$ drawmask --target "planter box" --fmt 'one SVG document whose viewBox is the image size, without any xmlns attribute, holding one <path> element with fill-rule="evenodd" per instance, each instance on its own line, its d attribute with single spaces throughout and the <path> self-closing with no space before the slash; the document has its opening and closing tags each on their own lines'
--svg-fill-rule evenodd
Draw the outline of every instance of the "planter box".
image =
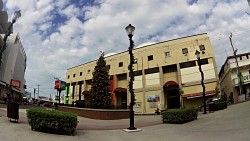
<svg viewBox="0 0 250 141">
<path fill-rule="evenodd" d="M 66 112 L 71 112 L 75 113 L 79 116 L 88 118 L 93 119 L 108 120 L 125 119 L 129 118 L 129 110 L 122 110 L 104 109 L 99 109 L 81 108 L 72 107 L 62 106 L 58 106 L 57 109 L 58 110 Z"/>
</svg>

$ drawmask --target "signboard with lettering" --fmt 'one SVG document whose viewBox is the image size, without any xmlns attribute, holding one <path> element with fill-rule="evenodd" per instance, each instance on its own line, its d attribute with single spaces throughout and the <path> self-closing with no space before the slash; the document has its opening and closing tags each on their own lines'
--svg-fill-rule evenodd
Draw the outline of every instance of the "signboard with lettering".
<svg viewBox="0 0 250 141">
<path fill-rule="evenodd" d="M 21 82 L 22 81 L 18 80 L 11 79 L 11 86 L 15 87 L 20 88 L 21 84 Z"/>
<path fill-rule="evenodd" d="M 136 102 L 134 106 L 134 109 L 135 113 L 142 113 L 142 103 L 140 102 Z"/>
<path fill-rule="evenodd" d="M 60 85 L 60 80 L 56 80 L 55 83 L 54 89 L 55 87 L 55 89 L 59 89 Z"/>
<path fill-rule="evenodd" d="M 159 95 L 149 95 L 147 98 L 147 102 L 156 102 L 160 101 L 160 99 Z"/>
<path fill-rule="evenodd" d="M 247 76 L 241 76 L 241 78 L 240 80 L 238 75 L 237 78 L 234 79 L 234 83 L 235 85 L 239 85 L 240 83 L 239 79 L 240 81 L 241 79 L 241 82 L 245 84 L 250 83 L 250 75 L 245 75 Z"/>
<path fill-rule="evenodd" d="M 60 88 L 61 90 L 65 90 L 66 84 L 66 82 L 64 81 L 60 81 Z"/>
<path fill-rule="evenodd" d="M 54 88 L 56 89 L 65 90 L 66 84 L 66 82 L 65 81 L 57 80 L 56 79 Z"/>
</svg>

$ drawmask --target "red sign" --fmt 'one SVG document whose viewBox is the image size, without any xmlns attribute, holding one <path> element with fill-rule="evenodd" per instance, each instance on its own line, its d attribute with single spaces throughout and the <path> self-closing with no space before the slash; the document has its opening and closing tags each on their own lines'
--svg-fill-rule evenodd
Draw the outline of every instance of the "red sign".
<svg viewBox="0 0 250 141">
<path fill-rule="evenodd" d="M 11 79 L 11 86 L 13 86 L 19 88 L 20 88 L 21 84 L 21 81 L 19 80 L 15 80 Z"/>
<path fill-rule="evenodd" d="M 55 83 L 54 89 L 55 87 L 55 89 L 59 89 L 60 87 L 60 80 L 56 80 Z"/>
</svg>

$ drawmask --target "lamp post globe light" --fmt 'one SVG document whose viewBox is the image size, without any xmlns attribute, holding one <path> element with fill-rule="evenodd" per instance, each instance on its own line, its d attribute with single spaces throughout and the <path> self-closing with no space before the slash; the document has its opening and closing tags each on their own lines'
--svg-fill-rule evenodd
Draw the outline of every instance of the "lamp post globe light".
<svg viewBox="0 0 250 141">
<path fill-rule="evenodd" d="M 197 49 L 195 53 L 195 54 L 197 58 L 198 62 L 199 70 L 201 74 L 201 82 L 203 90 L 203 103 L 204 113 L 202 114 L 207 114 L 206 110 L 206 106 L 205 91 L 204 78 L 204 74 L 201 68 L 202 63 L 201 65 L 200 53 Z"/>
<path fill-rule="evenodd" d="M 7 40 L 7 39 L 10 35 L 12 31 L 13 25 L 17 20 L 17 19 L 21 17 L 21 11 L 19 10 L 17 11 L 15 11 L 12 17 L 12 19 L 11 23 L 8 28 L 7 33 L 5 33 L 3 41 L 4 41 L 3 47 L 1 48 L 0 53 L 0 65 L 1 67 L 2 59 L 2 55 L 4 51 L 7 47 L 7 42 L 6 44 Z"/>
<path fill-rule="evenodd" d="M 130 111 L 130 128 L 129 126 L 128 130 L 135 130 L 138 128 L 135 128 L 134 123 L 134 114 L 133 107 L 135 103 L 135 99 L 133 87 L 134 75 L 133 69 L 134 59 L 133 52 L 132 52 L 134 45 L 134 41 L 132 39 L 134 33 L 135 27 L 130 24 L 124 29 L 127 31 L 128 38 L 129 36 L 130 45 L 128 49 L 130 57 L 130 63 L 128 67 L 129 71 L 130 81 L 129 79 L 129 84 L 130 100 L 130 107 L 129 105 Z"/>
</svg>

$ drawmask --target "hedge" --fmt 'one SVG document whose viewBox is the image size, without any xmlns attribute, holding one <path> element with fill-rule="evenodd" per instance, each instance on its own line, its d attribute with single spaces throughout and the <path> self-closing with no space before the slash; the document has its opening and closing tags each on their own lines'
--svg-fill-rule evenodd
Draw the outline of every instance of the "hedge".
<svg viewBox="0 0 250 141">
<path fill-rule="evenodd" d="M 188 109 L 184 108 L 185 109 L 172 109 L 162 112 L 162 115 L 163 123 L 175 123 L 180 124 L 184 123 L 197 119 L 198 110 L 193 108 Z"/>
<path fill-rule="evenodd" d="M 49 109 L 36 108 L 32 108 L 27 110 L 27 116 L 29 125 L 30 125 L 32 130 L 51 133 L 62 134 L 74 135 L 75 130 L 78 122 L 77 119 L 77 115 L 74 113 L 65 112 Z"/>
<path fill-rule="evenodd" d="M 228 102 L 226 101 L 222 101 L 220 102 L 215 102 L 215 110 L 222 110 L 227 108 Z"/>
</svg>

